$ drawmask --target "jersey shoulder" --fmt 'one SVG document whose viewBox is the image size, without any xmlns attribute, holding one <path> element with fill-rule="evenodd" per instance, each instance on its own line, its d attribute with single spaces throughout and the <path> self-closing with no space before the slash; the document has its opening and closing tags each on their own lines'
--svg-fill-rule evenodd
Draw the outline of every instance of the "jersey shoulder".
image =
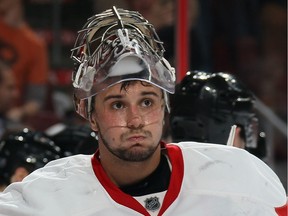
<svg viewBox="0 0 288 216">
<path fill-rule="evenodd" d="M 211 191 L 211 193 L 228 194 L 240 195 L 244 197 L 246 196 L 255 200 L 260 200 L 264 203 L 269 203 L 275 207 L 279 207 L 285 205 L 287 199 L 285 190 L 280 180 L 273 170 L 264 162 L 245 150 L 239 148 L 217 144 L 190 142 L 183 142 L 175 144 L 182 150 L 184 164 L 184 181 L 192 181 L 187 184 L 194 188 L 197 184 L 197 190 L 202 190 Z"/>
</svg>

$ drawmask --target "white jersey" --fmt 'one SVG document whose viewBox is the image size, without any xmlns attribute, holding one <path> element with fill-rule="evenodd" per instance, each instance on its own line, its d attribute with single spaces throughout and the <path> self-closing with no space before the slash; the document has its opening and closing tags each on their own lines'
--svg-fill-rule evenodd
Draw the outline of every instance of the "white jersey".
<svg viewBox="0 0 288 216">
<path fill-rule="evenodd" d="M 262 161 L 244 150 L 233 147 L 221 145 L 190 142 L 181 142 L 183 143 L 165 145 L 171 168 L 171 179 L 167 191 L 150 194 L 140 197 L 133 197 L 124 193 L 110 181 L 96 157 L 91 155 L 78 155 L 60 159 L 51 162 L 44 167 L 33 172 L 21 182 L 11 184 L 0 196 L 0 215 L 15 216 L 111 216 L 147 215 L 196 216 L 253 216 L 262 216 L 285 215 L 276 213 L 281 207 L 286 205 L 286 192 L 275 173 Z"/>
</svg>

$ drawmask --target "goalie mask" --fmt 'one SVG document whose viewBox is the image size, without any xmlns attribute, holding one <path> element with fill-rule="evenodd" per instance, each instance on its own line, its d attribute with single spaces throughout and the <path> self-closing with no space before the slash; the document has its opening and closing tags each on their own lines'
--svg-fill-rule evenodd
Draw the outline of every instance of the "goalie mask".
<svg viewBox="0 0 288 216">
<path fill-rule="evenodd" d="M 255 114 L 254 105 L 255 99 L 252 93 L 235 77 L 230 74 L 221 72 L 217 73 L 210 73 L 199 71 L 193 71 L 187 73 L 181 82 L 176 86 L 175 95 L 171 95 L 171 115 L 170 120 L 172 137 L 173 141 L 195 141 L 215 143 L 226 144 L 228 139 L 230 130 L 232 125 L 236 125 L 242 128 L 240 136 L 244 139 L 246 145 L 246 149 L 252 148 L 253 149 L 257 148 L 258 124 L 258 120 Z"/>
<path fill-rule="evenodd" d="M 76 66 L 72 76 L 74 91 L 74 102 L 77 113 L 88 120 L 91 109 L 91 98 L 100 92 L 120 82 L 134 80 L 144 81 L 152 84 L 164 90 L 166 101 L 168 105 L 166 93 L 174 93 L 175 78 L 175 74 L 174 70 L 163 56 L 164 50 L 162 43 L 157 35 L 153 26 L 137 12 L 114 8 L 105 11 L 90 18 L 79 33 L 74 46 L 71 56 L 76 61 Z"/>
</svg>

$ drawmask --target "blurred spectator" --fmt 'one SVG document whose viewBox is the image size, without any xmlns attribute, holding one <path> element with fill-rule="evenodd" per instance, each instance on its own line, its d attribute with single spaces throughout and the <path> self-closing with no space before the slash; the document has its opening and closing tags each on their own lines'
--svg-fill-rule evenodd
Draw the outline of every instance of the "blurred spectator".
<svg viewBox="0 0 288 216">
<path fill-rule="evenodd" d="M 4 133 L 11 128 L 12 128 L 13 123 L 7 116 L 7 115 L 13 106 L 13 104 L 17 98 L 18 96 L 18 92 L 16 86 L 14 75 L 9 67 L 2 62 L 0 60 L 0 139 Z"/>
<path fill-rule="evenodd" d="M 129 8 L 139 12 L 148 20 L 153 24 L 156 30 L 161 28 L 163 27 L 170 26 L 174 24 L 175 11 L 175 7 L 174 1 L 170 0 L 126 0 L 127 3 Z M 192 15 L 192 10 L 191 13 Z"/>
<path fill-rule="evenodd" d="M 106 9 L 115 6 L 126 9 L 137 11 L 141 13 L 147 20 L 152 23 L 158 34 L 161 40 L 166 51 L 164 55 L 169 62 L 173 64 L 175 63 L 174 53 L 175 43 L 175 35 L 174 31 L 175 27 L 176 13 L 177 2 L 172 0 L 123 0 L 119 1 L 111 0 L 94 0 L 95 5 L 94 7 L 96 12 L 101 12 Z M 191 47 L 198 44 L 194 40 L 194 28 L 197 22 L 198 14 L 198 0 L 188 0 L 188 23 L 190 30 L 191 37 L 193 40 L 191 44 Z M 194 56 L 197 57 L 197 55 Z"/>
<path fill-rule="evenodd" d="M 167 60 L 174 66 L 176 60 L 174 51 L 176 42 L 175 31 L 176 27 L 175 24 L 177 17 L 176 11 L 177 5 L 177 1 L 169 0 L 125 0 L 128 6 L 128 9 L 134 10 L 139 12 L 148 20 L 153 24 L 163 44 L 166 51 L 164 55 Z M 194 46 L 198 46 L 196 40 L 194 36 L 195 32 L 195 26 L 197 22 L 199 11 L 199 5 L 198 0 L 189 0 L 187 10 L 189 11 L 188 16 L 188 25 L 191 43 L 186 45 L 190 47 L 190 51 L 194 51 Z M 200 59 L 198 58 L 194 62 L 198 65 L 197 61 Z M 193 64 L 193 68 L 195 67 Z M 197 57 L 197 55 L 194 56 Z"/>
<path fill-rule="evenodd" d="M 287 97 L 286 93 L 287 81 L 287 1 L 279 0 L 238 0 L 234 1 L 224 0 L 203 0 L 199 2 L 199 15 L 196 30 L 199 43 L 199 54 L 205 63 L 204 70 L 215 71 L 229 71 L 239 77 L 257 96 L 261 100 L 285 119 L 287 114 Z M 203 68 L 192 65 L 192 69 L 203 70 Z M 257 79 L 257 85 L 254 84 Z"/>
<path fill-rule="evenodd" d="M 15 108 L 7 113 L 7 116 L 15 121 L 24 121 L 25 119 L 35 115 L 45 106 L 48 77 L 48 66 L 47 51 L 45 43 L 40 39 L 28 25 L 24 17 L 23 0 L 0 0 L 0 59 L 12 68 L 16 81 L 17 87 L 21 95 L 20 95 L 19 99 L 15 104 Z"/>
<path fill-rule="evenodd" d="M 115 7 L 120 8 L 127 9 L 128 6 L 126 0 L 116 0 L 118 1 L 112 0 L 93 0 L 94 6 L 93 10 L 97 13 L 101 12 L 110 8 L 112 8 L 112 6 L 117 6 Z"/>
<path fill-rule="evenodd" d="M 265 104 L 272 108 L 274 110 L 282 117 L 287 120 L 287 1 L 272 1 L 270 0 L 265 2 L 262 7 L 260 16 L 261 22 L 261 31 L 262 35 L 261 40 L 261 56 L 259 57 L 258 72 L 258 80 L 261 81 L 259 85 L 254 85 L 254 87 L 257 91 Z"/>
<path fill-rule="evenodd" d="M 269 134 L 274 143 L 272 151 L 273 157 L 275 158 L 274 163 L 274 168 L 278 174 L 279 177 L 286 180 L 284 184 L 287 188 L 287 111 L 287 1 L 281 0 L 265 0 L 261 8 L 261 12 L 260 14 L 262 35 L 261 40 L 261 55 L 256 65 L 259 72 L 254 72 L 254 80 L 257 79 L 257 85 L 253 85 L 252 78 L 251 83 L 264 103 L 275 111 L 278 116 L 286 123 L 286 137 L 284 135 L 274 128 L 270 128 Z M 247 70 L 246 76 L 249 72 Z"/>
</svg>

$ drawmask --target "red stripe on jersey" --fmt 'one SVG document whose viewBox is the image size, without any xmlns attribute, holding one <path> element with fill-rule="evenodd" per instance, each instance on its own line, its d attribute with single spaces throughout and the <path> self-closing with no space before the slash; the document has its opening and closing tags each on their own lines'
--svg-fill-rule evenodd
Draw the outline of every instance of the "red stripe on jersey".
<svg viewBox="0 0 288 216">
<path fill-rule="evenodd" d="M 287 208 L 287 202 L 285 205 L 281 207 L 275 208 L 275 210 L 278 215 L 279 216 L 287 216 L 288 209 Z"/>
<path fill-rule="evenodd" d="M 165 149 L 166 148 L 169 159 L 172 166 L 171 178 L 167 192 L 164 198 L 163 203 L 160 210 L 158 215 L 162 215 L 165 211 L 176 199 L 179 195 L 183 179 L 184 173 L 184 169 L 183 158 L 181 150 L 178 146 L 172 145 L 167 145 L 161 142 L 161 147 Z M 109 179 L 102 166 L 100 162 L 97 158 L 99 157 L 99 152 L 98 149 L 92 158 L 92 162 L 93 170 L 96 176 L 101 184 L 109 194 L 112 199 L 119 204 L 123 205 L 140 213 L 145 216 L 151 215 L 147 211 L 138 201 L 128 194 L 123 192 Z"/>
<path fill-rule="evenodd" d="M 163 214 L 168 207 L 175 201 L 178 196 L 179 195 L 182 184 L 184 173 L 184 165 L 182 152 L 180 148 L 178 146 L 174 145 L 166 145 L 167 152 L 170 162 L 172 166 L 172 170 L 170 180 L 169 186 L 166 194 L 164 198 L 162 206 L 158 214 L 159 215 L 163 215 Z"/>
</svg>

